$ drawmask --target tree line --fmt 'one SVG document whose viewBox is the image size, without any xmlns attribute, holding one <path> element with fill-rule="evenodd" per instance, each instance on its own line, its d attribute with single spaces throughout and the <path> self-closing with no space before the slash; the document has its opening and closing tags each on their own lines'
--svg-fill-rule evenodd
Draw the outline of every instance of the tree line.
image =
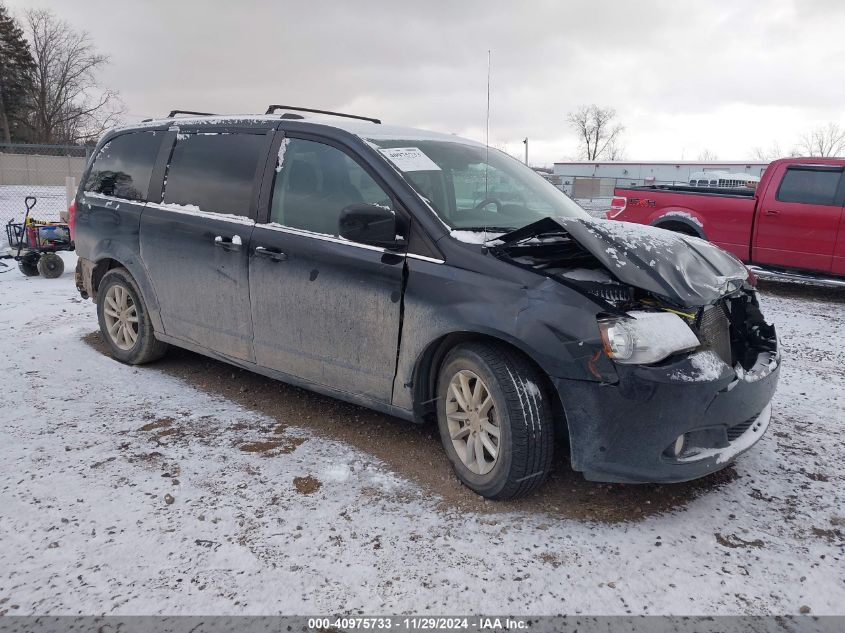
<svg viewBox="0 0 845 633">
<path fill-rule="evenodd" d="M 47 10 L 32 9 L 25 12 L 21 21 L 12 16 L 4 5 L 0 2 L 0 142 L 67 144 L 93 143 L 108 128 L 116 124 L 123 110 L 118 93 L 100 86 L 97 75 L 108 62 L 108 57 L 98 52 L 86 32 L 76 30 Z"/>
<path fill-rule="evenodd" d="M 592 104 L 581 106 L 566 116 L 569 125 L 576 135 L 579 143 L 578 150 L 580 159 L 590 161 L 608 161 L 625 160 L 625 150 L 622 138 L 625 127 L 618 121 L 615 109 Z M 845 129 L 832 122 L 808 131 L 799 138 L 792 148 L 784 151 L 777 141 L 767 148 L 755 147 L 751 149 L 750 154 L 756 160 L 767 162 L 780 158 L 790 156 L 839 157 L 845 155 Z M 699 161 L 715 161 L 719 158 L 712 150 L 704 149 L 698 156 Z"/>
</svg>

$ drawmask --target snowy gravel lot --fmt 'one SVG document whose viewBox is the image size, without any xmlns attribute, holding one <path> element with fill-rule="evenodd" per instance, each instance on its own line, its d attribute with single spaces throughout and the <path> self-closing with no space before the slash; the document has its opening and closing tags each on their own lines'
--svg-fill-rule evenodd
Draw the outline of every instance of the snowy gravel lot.
<svg viewBox="0 0 845 633">
<path fill-rule="evenodd" d="M 0 614 L 243 614 L 309 613 L 734 614 L 795 613 L 804 605 L 814 614 L 845 614 L 845 292 L 793 286 L 767 286 L 763 292 L 764 312 L 779 328 L 785 359 L 768 436 L 726 472 L 693 486 L 612 486 L 586 483 L 560 469 L 547 488 L 524 502 L 496 505 L 468 496 L 444 471 L 435 435 L 351 406 L 242 374 L 221 365 L 187 353 L 141 369 L 122 365 L 101 354 L 86 336 L 97 328 L 94 304 L 81 300 L 73 285 L 73 255 L 60 279 L 25 278 L 16 270 L 0 275 Z M 380 443 L 368 430 L 390 427 L 399 448 L 407 436 L 408 454 L 364 450 Z"/>
</svg>

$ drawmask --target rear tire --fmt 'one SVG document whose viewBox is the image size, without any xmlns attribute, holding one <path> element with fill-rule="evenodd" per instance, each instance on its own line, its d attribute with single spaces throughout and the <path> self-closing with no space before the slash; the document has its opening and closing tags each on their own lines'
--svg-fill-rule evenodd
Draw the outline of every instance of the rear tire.
<svg viewBox="0 0 845 633">
<path fill-rule="evenodd" d="M 37 263 L 38 272 L 45 278 L 52 279 L 60 277 L 64 271 L 64 263 L 61 257 L 55 253 L 43 253 Z"/>
<path fill-rule="evenodd" d="M 25 276 L 30 277 L 39 275 L 38 260 L 30 257 L 22 259 L 18 262 L 18 268 Z"/>
<path fill-rule="evenodd" d="M 501 346 L 484 343 L 472 343 L 456 347 L 446 356 L 438 378 L 437 391 L 437 413 L 439 429 L 445 452 L 458 478 L 479 495 L 496 500 L 510 499 L 530 494 L 543 483 L 551 467 L 554 443 L 554 427 L 548 395 L 544 391 L 544 377 L 523 355 Z"/>
<path fill-rule="evenodd" d="M 139 289 L 135 281 L 125 268 L 115 268 L 108 271 L 101 280 L 97 292 L 97 307 L 99 324 L 103 337 L 115 359 L 128 364 L 143 364 L 159 359 L 166 353 L 169 345 L 156 339 L 150 318 Z"/>
</svg>

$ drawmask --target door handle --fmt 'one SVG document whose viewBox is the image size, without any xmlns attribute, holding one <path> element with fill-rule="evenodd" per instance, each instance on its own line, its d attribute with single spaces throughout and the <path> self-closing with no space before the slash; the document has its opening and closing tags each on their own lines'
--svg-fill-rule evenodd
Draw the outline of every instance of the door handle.
<svg viewBox="0 0 845 633">
<path fill-rule="evenodd" d="M 269 259 L 272 261 L 286 261 L 288 258 L 287 254 L 280 251 L 261 246 L 259 246 L 254 249 L 255 256 Z"/>
<path fill-rule="evenodd" d="M 764 211 L 765 215 L 772 216 L 776 216 L 780 214 L 780 211 L 775 209 L 768 209 Z"/>
<path fill-rule="evenodd" d="M 240 251 L 242 247 L 241 239 L 237 234 L 231 238 L 225 238 L 219 235 L 214 238 L 214 245 L 226 251 Z"/>
</svg>

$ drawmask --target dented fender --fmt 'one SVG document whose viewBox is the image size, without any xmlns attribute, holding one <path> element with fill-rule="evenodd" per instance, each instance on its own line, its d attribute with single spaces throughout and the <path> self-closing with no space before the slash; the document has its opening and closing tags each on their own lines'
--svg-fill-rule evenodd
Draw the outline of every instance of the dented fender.
<svg viewBox="0 0 845 633">
<path fill-rule="evenodd" d="M 501 340 L 522 351 L 552 377 L 592 381 L 616 382 L 614 364 L 603 353 L 596 317 L 600 309 L 597 304 L 581 294 L 548 278 L 517 269 L 491 257 L 489 265 L 504 266 L 519 273 L 522 279 L 513 279 L 511 275 L 494 276 L 413 259 L 408 259 L 408 274 L 404 296 L 403 319 L 394 390 L 393 405 L 410 409 L 414 403 L 414 381 L 417 368 L 433 345 L 447 335 L 459 333 L 479 334 Z"/>
</svg>

